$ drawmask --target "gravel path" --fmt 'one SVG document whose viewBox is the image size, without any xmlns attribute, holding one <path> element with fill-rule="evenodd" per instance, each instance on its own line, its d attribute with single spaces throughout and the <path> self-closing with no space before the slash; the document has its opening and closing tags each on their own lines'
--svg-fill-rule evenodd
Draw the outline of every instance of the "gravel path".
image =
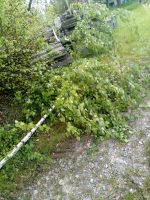
<svg viewBox="0 0 150 200">
<path fill-rule="evenodd" d="M 72 146 L 72 151 L 65 153 L 59 158 L 55 160 L 53 166 L 50 168 L 48 173 L 37 182 L 34 186 L 26 188 L 19 200 L 25 200 L 29 199 L 34 200 L 110 200 L 119 200 L 124 198 L 122 197 L 128 193 L 140 192 L 141 197 L 138 198 L 150 200 L 150 195 L 143 191 L 145 178 L 150 175 L 149 169 L 147 165 L 145 153 L 145 144 L 150 138 L 150 102 L 147 102 L 147 108 L 141 108 L 140 115 L 133 125 L 135 128 L 134 133 L 126 144 L 111 140 L 102 142 L 97 146 L 95 151 L 91 154 L 89 154 L 89 148 L 91 144 L 91 139 L 85 138 L 80 142 L 75 142 Z"/>
</svg>

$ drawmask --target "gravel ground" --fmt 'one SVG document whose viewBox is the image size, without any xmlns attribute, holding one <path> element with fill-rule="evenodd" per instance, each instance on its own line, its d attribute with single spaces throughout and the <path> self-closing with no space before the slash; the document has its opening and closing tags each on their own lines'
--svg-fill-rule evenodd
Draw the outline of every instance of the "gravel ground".
<svg viewBox="0 0 150 200">
<path fill-rule="evenodd" d="M 131 193 L 139 192 L 140 190 L 141 199 L 145 199 L 150 200 L 150 195 L 143 191 L 145 178 L 150 175 L 149 169 L 147 165 L 145 153 L 145 144 L 150 138 L 150 102 L 147 102 L 147 108 L 141 108 L 140 114 L 137 120 L 133 123 L 134 133 L 129 139 L 128 143 L 121 143 L 117 141 L 110 140 L 102 142 L 96 146 L 96 150 L 91 154 L 89 148 L 91 145 L 91 140 L 86 137 L 80 142 L 75 142 L 72 146 L 72 150 L 63 154 L 58 158 L 54 160 L 54 164 L 50 167 L 49 172 L 42 177 L 36 184 L 25 189 L 19 200 L 73 200 L 118 200 L 123 199 L 123 196 L 130 192 Z"/>
</svg>

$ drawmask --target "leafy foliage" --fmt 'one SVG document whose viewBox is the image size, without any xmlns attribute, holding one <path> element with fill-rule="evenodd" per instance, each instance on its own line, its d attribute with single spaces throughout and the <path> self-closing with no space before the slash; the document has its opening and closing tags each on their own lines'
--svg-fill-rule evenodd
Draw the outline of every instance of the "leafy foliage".
<svg viewBox="0 0 150 200">
<path fill-rule="evenodd" d="M 69 5 L 75 1 L 73 0 L 67 0 L 68 3 L 68 5 L 66 4 L 66 0 L 54 0 L 53 4 L 55 8 L 57 14 L 59 15 L 63 14 L 67 9 L 68 11 L 68 6 L 71 6 Z"/>
<path fill-rule="evenodd" d="M 22 0 L 18 2 L 17 0 L 12 1 L 10 0 L 0 1 L 0 6 L 1 4 L 0 10 L 1 14 L 0 19 L 0 47 L 1 51 L 0 60 L 0 75 L 1 83 L 0 90 L 25 90 L 34 79 L 36 77 L 39 66 L 37 65 L 32 65 L 32 61 L 33 59 L 32 55 L 39 49 L 43 46 L 43 41 L 39 37 L 39 29 L 41 33 L 42 27 L 38 25 L 42 23 L 40 17 L 35 14 L 31 14 L 27 12 L 27 9 L 24 1 Z"/>
<path fill-rule="evenodd" d="M 107 53 L 112 49 L 113 45 L 112 29 L 110 25 L 106 22 L 111 18 L 111 13 L 108 8 L 104 5 L 100 4 L 91 4 L 81 3 L 83 4 L 77 3 L 79 4 L 73 4 L 72 6 L 72 10 L 74 10 L 74 13 L 78 20 L 77 25 L 71 37 L 71 39 L 73 42 L 74 47 L 76 54 L 77 54 L 84 57 L 94 55 L 106 54 Z"/>
<path fill-rule="evenodd" d="M 4 127 L 0 128 L 0 140 L 2 141 L 0 145 L 0 160 L 1 160 L 6 156 L 8 152 L 12 150 L 16 144 L 20 142 L 24 135 L 23 131 L 27 131 L 34 127 L 33 123 L 26 124 L 22 123 L 17 124 L 16 122 L 16 127 L 14 127 L 10 125 L 8 125 Z M 33 151 L 34 147 L 34 146 L 31 141 L 30 143 L 29 143 L 25 146 L 21 152 L 20 157 L 17 159 L 20 160 L 25 160 L 25 159 L 29 161 L 34 160 L 38 160 L 39 162 L 41 158 L 42 160 L 42 156 L 40 153 Z M 45 130 L 45 127 L 42 127 L 42 130 Z"/>
<path fill-rule="evenodd" d="M 52 4 L 51 4 L 47 6 L 46 9 L 45 13 L 46 23 L 47 26 L 52 26 L 54 23 L 55 18 L 57 17 L 57 13 L 55 12 L 57 12 L 55 6 Z"/>
<path fill-rule="evenodd" d="M 37 38 L 40 31 L 40 18 L 26 12 L 23 1 L 0 1 L 0 8 L 1 12 L 0 21 L 1 25 L 0 40 L 0 47 L 2 51 L 0 58 L 0 76 L 2 84 L 1 89 L 9 89 L 16 91 L 16 100 L 22 104 L 24 118 L 21 119 L 26 123 L 16 121 L 15 125 L 8 125 L 0 129 L 0 160 L 23 138 L 24 134 L 33 127 L 32 121 L 37 121 L 42 115 L 46 113 L 51 106 L 55 105 L 55 110 L 50 116 L 50 121 L 48 125 L 40 128 L 42 132 L 48 132 L 48 128 L 54 126 L 57 130 L 57 125 L 62 125 L 62 129 L 53 133 L 57 139 L 56 144 L 58 144 L 61 131 L 68 136 L 74 136 L 79 139 L 82 133 L 90 134 L 96 138 L 104 139 L 107 138 L 118 138 L 122 140 L 126 140 L 128 127 L 124 115 L 128 108 L 136 103 L 143 84 L 143 79 L 148 77 L 137 64 L 133 63 L 129 60 L 125 63 L 109 50 L 114 49 L 112 31 L 106 20 L 113 15 L 105 6 L 92 4 L 91 6 L 84 4 L 77 4 L 73 5 L 78 22 L 77 26 L 71 37 L 75 51 L 74 54 L 76 59 L 70 67 L 48 71 L 44 74 L 41 72 L 39 64 L 36 66 L 31 64 L 32 54 L 43 47 L 43 41 Z M 3 168 L 0 175 L 0 189 L 4 194 L 13 190 L 17 190 L 20 185 L 16 187 L 16 182 L 24 180 L 26 176 L 26 171 L 30 172 L 26 179 L 39 170 L 39 161 L 43 160 L 44 156 L 34 144 L 36 137 L 23 147 L 23 148 L 10 163 Z M 126 39 L 123 33 L 127 33 L 127 25 L 123 22 L 123 27 L 116 29 L 115 35 L 117 46 L 117 53 L 119 53 L 131 44 L 131 40 Z M 44 138 L 42 133 L 39 140 L 42 144 L 42 152 L 49 150 L 49 142 L 53 143 L 53 138 L 48 139 L 49 133 Z M 149 19 L 147 14 L 147 20 L 140 16 L 141 22 L 146 21 L 146 30 L 149 26 Z M 55 8 L 50 6 L 48 16 L 55 14 Z M 20 91 L 25 88 L 28 88 L 25 94 Z M 134 40 L 137 40 L 137 35 L 133 34 Z M 48 25 L 52 25 L 52 20 L 48 21 Z M 128 35 L 131 36 L 132 25 Z M 143 35 L 143 28 L 141 25 L 141 35 Z M 129 50 L 127 54 L 133 55 Z M 93 58 L 88 58 L 88 56 L 96 56 Z M 8 193 L 9 199 L 13 198 Z M 118 31 L 122 37 L 118 36 Z M 37 165 L 32 166 L 37 161 Z M 10 186 L 10 181 L 14 184 Z M 125 15 L 122 14 L 123 20 Z M 105 54 L 102 58 L 101 54 Z M 30 166 L 28 167 L 28 161 Z M 23 171 L 25 171 L 22 177 Z"/>
<path fill-rule="evenodd" d="M 140 81 L 141 76 L 139 67 L 137 66 L 132 67 L 128 65 L 121 65 L 116 56 L 115 61 L 105 64 L 100 62 L 98 56 L 99 54 L 109 52 L 109 48 L 113 46 L 112 30 L 107 22 L 111 15 L 110 11 L 103 5 L 92 4 L 91 6 L 84 4 L 74 4 L 73 9 L 78 19 L 78 24 L 76 29 L 73 33 L 71 37 L 74 42 L 76 39 L 76 57 L 79 57 L 79 53 L 82 53 L 82 49 L 85 44 L 88 50 L 88 55 L 94 55 L 98 58 L 83 59 L 79 59 L 74 62 L 70 68 L 58 69 L 54 71 L 49 71 L 45 74 L 40 74 L 37 79 L 32 80 L 32 84 L 26 94 L 26 98 L 20 91 L 16 92 L 16 98 L 23 106 L 23 113 L 25 117 L 26 124 L 22 122 L 17 122 L 15 130 L 20 130 L 27 131 L 34 125 L 30 122 L 44 114 L 51 106 L 55 105 L 55 111 L 51 115 L 51 125 L 58 123 L 65 123 L 67 135 L 75 135 L 79 140 L 81 133 L 87 133 L 102 139 L 112 137 L 114 138 L 125 139 L 126 137 L 125 133 L 128 128 L 127 128 L 124 117 L 121 113 L 127 110 L 129 106 L 135 103 L 140 89 Z M 12 131 L 12 135 L 5 138 L 11 143 L 11 147 L 16 144 L 19 139 L 17 135 L 14 143 L 9 141 L 16 131 Z M 5 131 L 2 129 L 2 137 Z M 8 147 L 7 152 L 10 151 Z M 7 141 L 3 142 L 7 144 Z"/>
<path fill-rule="evenodd" d="M 26 98 L 23 98 L 21 93 L 17 93 L 17 99 L 23 103 L 23 112 L 26 118 L 26 123 L 16 121 L 15 128 L 7 127 L 0 129 L 0 138 L 2 142 L 0 146 L 1 158 L 5 156 L 23 137 L 23 132 L 25 133 L 35 125 L 31 122 L 35 118 L 39 117 L 40 112 L 42 116 L 53 105 L 55 105 L 55 111 L 50 114 L 51 125 L 61 123 L 65 124 L 67 136 L 73 135 L 79 139 L 82 133 L 92 134 L 96 138 L 118 138 L 122 140 L 126 139 L 127 135 L 126 134 L 128 128 L 122 113 L 126 111 L 128 107 L 136 103 L 136 101 L 140 88 L 140 82 L 142 78 L 139 67 L 133 67 L 121 65 L 119 62 L 112 62 L 108 65 L 100 62 L 97 58 L 92 59 L 82 59 L 75 62 L 73 64 L 70 68 L 56 70 L 48 73 L 44 76 L 41 76 L 40 80 L 34 81 L 29 91 L 28 89 Z M 33 145 L 29 152 L 27 147 L 27 150 L 24 158 L 31 159 L 30 155 Z M 49 131 L 49 126 L 39 127 L 43 131 Z"/>
<path fill-rule="evenodd" d="M 28 91 L 28 97 L 25 101 L 24 108 L 24 112 L 26 115 L 26 119 L 29 120 L 36 116 L 36 113 L 43 113 L 47 111 L 47 109 L 53 105 L 56 107 L 55 112 L 51 116 L 51 120 L 52 124 L 56 122 L 62 122 L 67 124 L 67 133 L 73 135 L 79 138 L 81 133 L 88 133 L 93 135 L 96 137 L 106 138 L 111 136 L 122 139 L 126 136 L 123 133 L 125 122 L 121 112 L 126 111 L 129 106 L 134 103 L 140 88 L 138 83 L 140 79 L 138 72 L 139 72 L 138 67 L 132 68 L 128 66 L 121 66 L 118 62 L 114 62 L 109 65 L 103 64 L 96 59 L 83 59 L 85 60 L 76 61 L 71 68 L 56 71 L 48 74 L 39 81 L 34 83 L 31 87 L 30 91 Z"/>
</svg>

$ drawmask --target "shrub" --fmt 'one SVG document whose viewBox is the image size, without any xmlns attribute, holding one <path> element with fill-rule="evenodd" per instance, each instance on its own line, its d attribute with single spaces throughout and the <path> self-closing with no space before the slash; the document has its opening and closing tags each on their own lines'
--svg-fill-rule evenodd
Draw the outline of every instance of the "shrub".
<svg viewBox="0 0 150 200">
<path fill-rule="evenodd" d="M 1 11 L 0 20 L 0 47 L 1 51 L 0 60 L 0 77 L 1 83 L 0 90 L 12 90 L 10 91 L 19 90 L 25 90 L 36 76 L 38 70 L 38 65 L 32 65 L 32 61 L 33 57 L 32 56 L 37 50 L 41 48 L 44 44 L 42 40 L 38 38 L 39 34 L 39 30 L 42 31 L 41 21 L 40 17 L 35 14 L 28 13 L 24 0 L 19 1 L 15 0 L 13 1 L 9 0 L 5 0 L 0 2 L 0 13 Z"/>
<path fill-rule="evenodd" d="M 126 136 L 124 134 L 126 127 L 125 120 L 121 113 L 127 110 L 128 107 L 135 103 L 135 100 L 140 89 L 139 84 L 140 76 L 138 67 L 121 66 L 119 63 L 115 62 L 109 65 L 105 65 L 96 59 L 83 59 L 74 63 L 71 68 L 59 69 L 48 74 L 33 84 L 27 94 L 28 98 L 24 101 L 24 112 L 26 115 L 26 119 L 29 121 L 38 114 L 47 112 L 48 108 L 55 104 L 55 111 L 50 116 L 52 124 L 57 122 L 64 122 L 67 126 L 67 135 L 71 134 L 79 138 L 81 133 L 86 133 L 91 134 L 97 137 L 105 138 L 110 137 L 116 137 L 122 139 Z"/>
<path fill-rule="evenodd" d="M 81 3 L 83 4 L 77 3 L 79 4 L 72 4 L 72 9 L 77 19 L 77 25 L 75 29 L 72 34 L 71 39 L 73 41 L 73 45 L 76 53 L 77 53 L 77 55 L 85 57 L 88 56 L 95 55 L 93 56 L 109 53 L 113 46 L 112 28 L 107 22 L 111 17 L 111 13 L 108 8 L 104 5 L 100 4 L 91 4 Z"/>
</svg>

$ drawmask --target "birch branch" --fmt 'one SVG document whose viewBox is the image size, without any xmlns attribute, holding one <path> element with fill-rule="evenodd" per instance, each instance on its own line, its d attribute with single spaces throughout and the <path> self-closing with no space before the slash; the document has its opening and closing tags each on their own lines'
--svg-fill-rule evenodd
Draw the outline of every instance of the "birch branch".
<svg viewBox="0 0 150 200">
<path fill-rule="evenodd" d="M 53 33 L 55 37 L 56 41 L 60 42 L 59 38 L 58 38 L 56 33 L 53 27 L 52 29 Z"/>
<path fill-rule="evenodd" d="M 49 110 L 48 114 L 45 114 L 35 126 L 36 127 L 32 128 L 33 129 L 29 132 L 27 134 L 14 148 L 5 158 L 0 161 L 0 170 L 8 161 L 8 160 L 15 156 L 15 155 L 21 148 L 31 137 L 39 127 L 39 126 L 43 124 L 47 117 L 49 116 L 50 112 L 52 112 L 54 108 L 54 106 L 50 109 Z"/>
</svg>

